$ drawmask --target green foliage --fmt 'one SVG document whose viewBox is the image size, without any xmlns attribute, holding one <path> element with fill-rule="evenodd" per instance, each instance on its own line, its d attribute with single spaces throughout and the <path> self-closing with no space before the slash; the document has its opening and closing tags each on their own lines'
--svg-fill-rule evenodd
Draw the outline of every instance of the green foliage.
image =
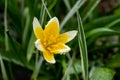
<svg viewBox="0 0 120 80">
<path fill-rule="evenodd" d="M 114 71 L 107 68 L 96 68 L 92 71 L 91 72 L 90 80 L 112 80 L 113 77 L 115 73 Z M 102 75 L 101 76 L 101 74 L 102 74 Z"/>
<path fill-rule="evenodd" d="M 113 68 L 119 68 L 120 66 L 120 62 L 119 64 L 120 61 L 119 56 L 120 58 L 120 54 L 117 54 L 117 53 L 111 57 L 108 61 L 107 66 Z"/>
<path fill-rule="evenodd" d="M 0 80 L 9 80 L 9 78 L 15 80 L 21 78 L 21 80 L 62 80 L 88 80 L 88 78 L 91 80 L 119 80 L 120 70 L 120 14 L 120 1 L 118 0 L 62 0 L 0 0 L 0 65 L 1 69 L 0 76 Z M 70 52 L 63 55 L 55 55 L 56 60 L 56 64 L 50 64 L 44 61 L 43 57 L 41 52 L 37 51 L 34 45 L 36 39 L 33 30 L 32 22 L 34 17 L 38 18 L 40 23 L 43 28 L 52 17 L 57 16 L 60 22 L 60 26 L 61 32 L 65 32 L 71 30 L 78 30 L 78 34 L 76 38 L 68 44 L 71 48 Z M 27 78 L 25 71 L 29 75 Z M 19 75 L 21 77 L 16 77 Z M 18 69 L 22 68 L 22 70 Z"/>
<path fill-rule="evenodd" d="M 4 64 L 2 58 L 0 54 L 0 61 L 1 69 L 3 77 L 4 80 L 8 80 L 8 78 Z"/>
<path fill-rule="evenodd" d="M 80 53 L 81 57 L 81 63 L 82 67 L 83 75 L 84 80 L 88 80 L 88 58 L 87 47 L 86 42 L 85 35 L 82 22 L 81 19 L 81 18 L 78 12 L 77 11 L 78 25 L 78 38 L 79 48 L 81 55 Z"/>
</svg>

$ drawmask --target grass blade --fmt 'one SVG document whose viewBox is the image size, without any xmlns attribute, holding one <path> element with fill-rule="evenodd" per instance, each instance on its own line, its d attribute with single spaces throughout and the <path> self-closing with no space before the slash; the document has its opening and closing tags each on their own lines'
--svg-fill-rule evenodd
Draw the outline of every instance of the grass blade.
<svg viewBox="0 0 120 80">
<path fill-rule="evenodd" d="M 83 27 L 82 23 L 81 18 L 78 12 L 77 12 L 78 26 L 78 40 L 80 52 L 81 58 L 81 63 L 83 76 L 84 80 L 88 80 L 88 61 L 87 48 L 85 36 Z"/>
<path fill-rule="evenodd" d="M 60 29 L 61 27 L 61 31 L 63 27 L 66 23 L 76 12 L 86 1 L 87 0 L 78 0 L 71 10 L 69 12 L 65 17 L 62 22 L 60 26 L 61 26 Z"/>
<path fill-rule="evenodd" d="M 84 17 L 83 15 L 83 20 L 84 22 L 87 18 L 92 12 L 94 10 L 101 0 L 92 0 L 83 12 Z M 84 14 L 85 14 L 85 15 L 84 16 Z"/>
<path fill-rule="evenodd" d="M 21 52 L 20 51 L 21 48 L 19 47 L 21 47 L 19 43 L 13 39 L 11 35 L 8 33 L 7 32 L 9 44 L 10 49 L 9 54 L 12 54 L 10 55 L 12 60 L 14 60 L 13 57 L 14 56 L 16 60 L 15 60 L 18 64 L 21 63 L 22 63 L 23 67 L 24 66 L 28 65 L 26 63 L 25 55 Z"/>
<path fill-rule="evenodd" d="M 40 18 L 39 22 L 40 22 L 42 26 L 44 22 L 45 12 L 45 8 L 43 4 L 42 4 L 40 12 Z"/>
<path fill-rule="evenodd" d="M 114 26 L 116 24 L 120 23 L 120 19 L 117 19 L 115 20 L 109 24 L 104 27 L 106 27 L 110 28 Z"/>
<path fill-rule="evenodd" d="M 42 56 L 41 55 L 37 62 L 36 67 L 36 74 L 38 77 L 39 71 L 44 60 Z"/>
<path fill-rule="evenodd" d="M 4 30 L 5 34 L 5 43 L 6 51 L 10 50 L 9 49 L 8 37 L 7 33 L 8 29 L 7 20 L 7 0 L 5 0 L 5 4 L 4 15 L 4 20 L 5 32 Z"/>
<path fill-rule="evenodd" d="M 86 33 L 86 38 L 89 38 L 93 36 L 94 35 L 98 36 L 103 35 L 105 35 L 102 33 L 106 32 L 104 33 L 115 33 L 120 34 L 120 32 L 107 28 L 103 28 L 105 27 L 101 28 L 97 28 L 90 31 Z"/>
<path fill-rule="evenodd" d="M 1 53 L 0 55 L 0 61 L 1 69 L 3 77 L 4 80 L 8 80 L 8 78 L 4 64 L 2 58 Z"/>
<path fill-rule="evenodd" d="M 32 32 L 30 40 L 28 44 L 27 51 L 27 61 L 29 62 L 32 56 L 32 55 L 34 48 L 35 37 L 33 32 Z M 28 37 L 26 37 L 29 29 L 30 15 L 28 15 L 27 18 L 26 26 L 24 31 L 23 40 L 23 44 L 27 43 L 25 42 L 27 38 Z M 45 13 L 45 9 L 43 4 L 42 7 L 40 17 L 42 16 L 41 21 L 40 19 L 41 22 L 41 26 L 43 23 Z M 28 11 L 27 12 L 28 14 Z"/>
<path fill-rule="evenodd" d="M 42 4 L 43 4 L 46 11 L 49 17 L 52 18 L 52 17 L 49 12 L 47 8 L 45 2 L 44 4 L 44 0 L 42 0 Z"/>
<path fill-rule="evenodd" d="M 34 78 L 34 80 L 36 80 L 37 76 L 38 78 L 39 71 L 41 67 L 42 63 L 44 60 L 42 56 L 41 55 L 39 59 L 39 50 L 37 50 L 36 53 L 35 67 L 34 71 L 32 75 L 32 78 Z M 43 25 L 43 23 L 45 15 L 45 10 L 47 9 L 45 3 L 44 5 L 44 1 L 42 1 L 43 3 L 41 7 L 40 16 L 40 20 L 39 20 L 41 25 Z M 33 45 L 31 45 L 34 46 L 33 42 L 32 43 Z M 30 55 L 32 56 L 32 52 Z M 33 50 L 35 49 L 33 48 L 32 48 Z M 48 14 L 50 15 L 49 12 Z M 49 17 L 50 17 L 50 16 L 49 15 Z M 31 37 L 31 39 L 32 39 L 32 38 Z M 28 50 L 29 50 L 29 49 L 28 48 Z M 30 47 L 31 47 L 31 46 L 30 46 Z"/>
<path fill-rule="evenodd" d="M 30 21 L 29 8 L 26 10 L 26 20 L 25 27 L 23 32 L 22 43 L 25 48 L 27 41 L 28 37 L 28 33 L 30 29 L 29 30 L 30 26 L 29 28 Z"/>
<path fill-rule="evenodd" d="M 111 16 L 105 16 L 100 18 L 94 19 L 96 20 L 91 20 L 90 22 L 85 24 L 84 27 L 85 31 L 89 31 L 95 28 L 101 27 L 113 22 L 114 21 L 120 19 L 120 15 L 113 15 Z"/>
<path fill-rule="evenodd" d="M 35 37 L 33 31 L 28 45 L 27 52 L 27 61 L 29 62 L 32 56 L 33 50 L 34 52 L 34 47 Z"/>
<path fill-rule="evenodd" d="M 68 0 L 63 0 L 69 12 L 71 9 L 71 8 L 70 4 Z"/>
<path fill-rule="evenodd" d="M 69 74 L 70 69 L 72 65 L 74 59 L 75 59 L 76 54 L 75 50 L 74 52 L 71 59 L 69 61 L 68 66 L 63 77 L 62 76 L 62 80 L 66 80 L 66 79 Z"/>
<path fill-rule="evenodd" d="M 28 45 L 27 52 L 27 61 L 29 62 L 32 56 L 32 54 L 34 50 L 35 46 L 34 47 L 35 37 L 33 32 L 32 32 L 30 40 Z M 44 18 L 45 14 L 45 9 L 44 5 L 41 6 L 40 15 L 40 20 L 39 20 L 41 25 L 43 25 Z"/>
</svg>

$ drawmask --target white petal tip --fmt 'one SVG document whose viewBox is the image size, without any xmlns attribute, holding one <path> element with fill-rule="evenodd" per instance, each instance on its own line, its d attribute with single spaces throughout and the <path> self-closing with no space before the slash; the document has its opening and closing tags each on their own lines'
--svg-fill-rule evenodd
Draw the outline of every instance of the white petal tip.
<svg viewBox="0 0 120 80">
<path fill-rule="evenodd" d="M 54 20 L 58 20 L 58 18 L 56 17 L 51 18 Z"/>
<path fill-rule="evenodd" d="M 36 20 L 37 18 L 35 16 L 33 20 Z"/>
<path fill-rule="evenodd" d="M 70 51 L 71 49 L 71 48 L 65 45 L 66 49 L 60 49 L 59 52 L 60 53 L 64 54 Z"/>
<path fill-rule="evenodd" d="M 73 30 L 65 33 L 65 34 L 69 35 L 68 41 L 66 42 L 72 41 L 70 40 L 74 39 L 78 32 L 77 30 Z"/>
<path fill-rule="evenodd" d="M 42 46 L 41 42 L 40 44 L 40 39 L 39 39 L 35 41 L 35 46 L 38 50 L 43 51 L 44 49 Z"/>
<path fill-rule="evenodd" d="M 35 29 L 37 27 L 41 27 L 41 26 L 37 18 L 35 16 L 33 19 L 33 28 Z"/>
<path fill-rule="evenodd" d="M 77 35 L 78 31 L 76 30 L 72 30 L 71 33 L 74 37 Z"/>
<path fill-rule="evenodd" d="M 33 23 L 34 25 L 37 21 L 38 23 L 38 20 L 35 16 L 33 19 Z"/>
<path fill-rule="evenodd" d="M 56 17 L 54 17 L 51 19 L 50 20 L 48 23 L 53 21 L 57 21 L 58 23 L 58 18 Z"/>
<path fill-rule="evenodd" d="M 46 61 L 52 64 L 55 64 L 57 62 L 54 60 L 50 60 L 52 61 Z"/>
</svg>

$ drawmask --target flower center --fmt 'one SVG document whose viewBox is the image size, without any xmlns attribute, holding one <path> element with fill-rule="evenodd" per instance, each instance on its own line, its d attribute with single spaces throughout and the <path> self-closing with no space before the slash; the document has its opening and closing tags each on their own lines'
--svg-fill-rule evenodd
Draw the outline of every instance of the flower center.
<svg viewBox="0 0 120 80">
<path fill-rule="evenodd" d="M 58 36 L 59 35 L 51 35 L 47 37 L 45 35 L 43 39 L 44 39 L 42 42 L 42 44 L 45 50 L 49 51 L 50 53 L 52 51 L 53 47 L 52 46 L 58 43 L 58 38 L 57 40 Z"/>
</svg>

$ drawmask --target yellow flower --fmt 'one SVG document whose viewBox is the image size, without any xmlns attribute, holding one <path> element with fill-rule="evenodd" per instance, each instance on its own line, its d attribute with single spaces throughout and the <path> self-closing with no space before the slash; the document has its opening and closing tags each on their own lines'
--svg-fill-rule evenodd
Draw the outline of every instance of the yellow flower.
<svg viewBox="0 0 120 80">
<path fill-rule="evenodd" d="M 43 55 L 46 61 L 50 63 L 54 63 L 56 62 L 54 58 L 54 54 L 62 54 L 67 52 L 70 51 L 70 47 L 69 47 L 66 45 L 64 44 L 70 41 L 76 36 L 77 32 L 76 30 L 71 31 L 61 34 L 58 32 L 60 31 L 59 27 L 59 23 L 57 18 L 55 17 L 54 17 L 51 19 L 50 20 L 45 27 L 44 31 L 39 23 L 38 19 L 35 17 L 34 16 L 33 23 L 33 27 L 35 35 L 37 39 L 35 42 L 35 45 L 37 49 L 43 52 Z"/>
</svg>

